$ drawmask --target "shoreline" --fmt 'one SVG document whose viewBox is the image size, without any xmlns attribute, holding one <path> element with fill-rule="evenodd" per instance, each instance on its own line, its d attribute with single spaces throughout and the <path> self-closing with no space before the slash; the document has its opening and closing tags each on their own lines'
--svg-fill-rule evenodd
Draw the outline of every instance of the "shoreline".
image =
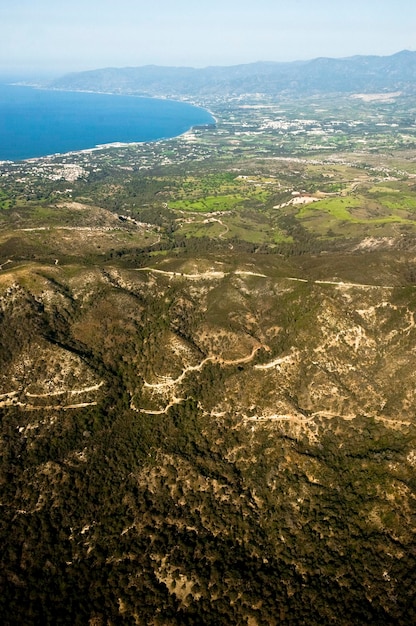
<svg viewBox="0 0 416 626">
<path fill-rule="evenodd" d="M 20 87 L 42 91 L 98 95 L 115 96 L 145 100 L 158 100 L 162 102 L 169 102 L 181 104 L 186 104 L 194 108 L 205 112 L 212 118 L 212 122 L 200 123 L 195 123 L 185 130 L 178 134 L 139 141 L 113 141 L 97 144 L 91 147 L 76 149 L 60 152 L 53 152 L 37 156 L 31 156 L 13 159 L 0 158 L 0 167 L 6 165 L 11 165 L 19 163 L 29 163 L 73 155 L 86 154 L 98 151 L 116 148 L 125 148 L 149 144 L 154 144 L 179 138 L 197 129 L 212 128 L 216 127 L 218 121 L 211 111 L 196 103 L 185 100 L 179 100 L 164 96 L 141 95 L 109 92 L 102 92 L 82 90 L 74 90 L 56 89 L 32 84 L 12 83 L 8 83 L 7 86 L 14 87 Z"/>
</svg>

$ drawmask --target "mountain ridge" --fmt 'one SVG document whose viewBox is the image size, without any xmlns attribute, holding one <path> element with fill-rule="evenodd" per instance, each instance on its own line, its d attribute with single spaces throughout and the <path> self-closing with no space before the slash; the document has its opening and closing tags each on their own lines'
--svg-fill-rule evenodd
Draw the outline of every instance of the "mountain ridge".
<svg viewBox="0 0 416 626">
<path fill-rule="evenodd" d="M 340 92 L 345 93 L 357 91 L 368 93 L 372 91 L 397 90 L 413 93 L 416 80 L 416 52 L 403 50 L 389 56 L 361 55 L 342 58 L 321 57 L 305 61 L 282 62 L 258 61 L 253 63 L 228 66 L 210 66 L 202 68 L 148 65 L 136 67 L 115 68 L 111 67 L 68 74 L 47 84 L 48 88 L 99 91 L 140 95 L 188 96 L 215 95 L 227 96 L 258 92 L 268 95 L 289 94 L 306 94 Z"/>
</svg>

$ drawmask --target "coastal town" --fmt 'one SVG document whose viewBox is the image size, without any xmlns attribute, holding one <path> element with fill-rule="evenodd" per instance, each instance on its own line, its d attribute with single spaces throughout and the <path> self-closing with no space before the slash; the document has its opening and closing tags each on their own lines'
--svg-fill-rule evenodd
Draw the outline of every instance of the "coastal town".
<svg viewBox="0 0 416 626">
<path fill-rule="evenodd" d="M 316 98 L 305 99 L 302 103 L 282 100 L 274 103 L 264 96 L 249 94 L 225 101 L 218 98 L 194 102 L 209 109 L 216 118 L 216 126 L 196 127 L 176 138 L 136 144 L 114 144 L 71 153 L 52 155 L 15 162 L 0 161 L 0 176 L 4 179 L 9 177 L 23 184 L 39 179 L 70 182 L 99 175 L 102 170 L 144 171 L 166 166 L 173 166 L 185 169 L 213 158 L 227 159 L 238 158 L 249 152 L 252 157 L 272 158 L 298 155 L 315 160 L 340 159 L 339 155 L 358 151 L 363 157 L 392 149 L 413 149 L 416 144 L 416 107 L 412 118 L 407 99 L 401 100 L 401 93 L 373 94 L 373 98 L 356 96 L 340 97 L 325 102 Z M 402 101 L 407 111 L 397 114 Z"/>
</svg>

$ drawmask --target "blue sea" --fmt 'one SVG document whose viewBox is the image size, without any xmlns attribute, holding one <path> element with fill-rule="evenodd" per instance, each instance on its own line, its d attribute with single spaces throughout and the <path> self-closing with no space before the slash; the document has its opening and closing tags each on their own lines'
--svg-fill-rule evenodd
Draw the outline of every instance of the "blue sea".
<svg viewBox="0 0 416 626">
<path fill-rule="evenodd" d="M 9 160 L 13 161 L 93 148 L 97 146 L 112 143 L 122 143 L 145 142 L 178 136 L 194 126 L 214 123 L 214 119 L 207 110 L 184 103 L 170 100 L 101 94 L 44 90 L 20 86 L 0 84 L 0 161 Z"/>
</svg>

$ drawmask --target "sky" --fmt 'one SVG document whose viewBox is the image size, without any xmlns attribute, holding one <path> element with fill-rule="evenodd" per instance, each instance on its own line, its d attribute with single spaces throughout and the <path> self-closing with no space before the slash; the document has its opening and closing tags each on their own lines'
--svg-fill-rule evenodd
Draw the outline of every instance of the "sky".
<svg viewBox="0 0 416 626">
<path fill-rule="evenodd" d="M 260 61 L 282 61 L 305 60 L 323 56 L 337 58 L 359 54 L 389 55 L 404 49 L 416 50 L 416 0 L 347 0 L 341 3 L 334 0 L 65 0 L 0 0 L 0 75 L 59 76 L 68 72 L 108 67 L 138 66 L 147 64 L 204 67 L 212 65 L 231 65 Z"/>
</svg>

